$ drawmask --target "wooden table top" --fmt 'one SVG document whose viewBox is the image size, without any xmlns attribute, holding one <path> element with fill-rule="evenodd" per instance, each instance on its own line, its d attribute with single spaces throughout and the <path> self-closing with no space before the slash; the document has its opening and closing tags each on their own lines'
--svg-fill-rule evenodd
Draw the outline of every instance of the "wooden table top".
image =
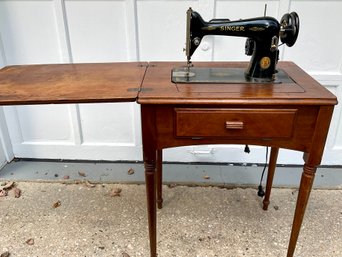
<svg viewBox="0 0 342 257">
<path fill-rule="evenodd" d="M 268 84 L 176 84 L 171 81 L 171 72 L 172 68 L 184 66 L 186 62 L 156 62 L 150 63 L 144 79 L 143 88 L 138 97 L 138 103 L 143 104 L 246 104 L 278 104 L 323 105 L 321 104 L 333 105 L 337 103 L 336 97 L 296 65 L 291 62 L 280 62 L 277 67 L 284 70 L 296 83 Z M 194 62 L 194 67 L 210 67 L 245 68 L 249 64 L 246 62 Z"/>
<path fill-rule="evenodd" d="M 55 64 L 33 65 L 24 65 L 8 66 L 0 70 L 0 105 L 38 104 L 53 103 L 81 103 L 104 102 L 132 102 L 136 101 L 137 94 L 142 82 L 147 67 L 147 63 L 142 63 L 133 62 L 129 63 L 103 63 L 81 64 Z"/>
<path fill-rule="evenodd" d="M 337 103 L 336 97 L 292 62 L 280 62 L 277 67 L 284 70 L 296 83 L 269 84 L 176 84 L 171 81 L 171 72 L 172 68 L 184 66 L 185 62 L 155 62 L 151 63 L 137 62 L 127 63 L 109 63 L 22 65 L 8 66 L 0 70 L 0 105 L 9 105 L 63 103 L 126 102 L 132 102 L 136 101 L 141 104 L 270 104 L 333 105 Z M 247 66 L 247 62 L 194 62 L 195 67 L 223 67 L 242 68 Z"/>
</svg>

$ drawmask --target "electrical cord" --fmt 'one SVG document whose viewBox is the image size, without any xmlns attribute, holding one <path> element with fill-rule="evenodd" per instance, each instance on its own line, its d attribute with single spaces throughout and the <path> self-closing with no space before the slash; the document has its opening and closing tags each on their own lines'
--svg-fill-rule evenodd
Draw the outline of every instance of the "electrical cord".
<svg viewBox="0 0 342 257">
<path fill-rule="evenodd" d="M 264 175 L 268 162 L 268 147 L 266 147 L 265 163 L 263 169 L 260 181 L 258 188 L 257 196 L 258 195 L 260 197 L 264 197 L 265 193 L 262 186 L 262 183 Z M 250 153 L 250 149 L 248 145 L 245 145 L 245 147 L 244 152 L 249 154 Z"/>
<path fill-rule="evenodd" d="M 268 162 L 268 147 L 266 147 L 265 163 L 264 166 L 261 177 L 260 182 L 258 188 L 258 193 L 257 193 L 259 197 L 264 197 L 265 193 L 262 186 L 262 183 L 264 175 Z"/>
</svg>

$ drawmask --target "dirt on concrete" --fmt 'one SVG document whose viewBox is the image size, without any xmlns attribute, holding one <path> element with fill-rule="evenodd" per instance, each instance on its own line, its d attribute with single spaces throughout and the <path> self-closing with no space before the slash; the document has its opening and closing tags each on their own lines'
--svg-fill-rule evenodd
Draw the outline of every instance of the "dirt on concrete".
<svg viewBox="0 0 342 257">
<path fill-rule="evenodd" d="M 78 184 L 19 182 L 14 186 L 22 191 L 18 198 L 9 190 L 7 196 L 0 197 L 0 255 L 14 257 L 24 257 L 71 256 L 75 257 L 106 256 L 124 257 L 149 256 L 149 248 L 145 189 L 144 185 L 97 184 L 93 186 L 91 182 Z M 164 186 L 164 208 L 158 211 L 158 257 L 185 257 L 190 256 L 197 257 L 226 256 L 230 257 L 255 256 L 286 256 L 297 194 L 295 189 L 272 189 L 271 202 L 268 212 L 261 209 L 262 199 L 257 196 L 255 189 L 225 189 L 213 187 L 188 187 L 182 186 L 168 187 Z M 321 257 L 342 256 L 342 190 L 313 190 L 311 196 L 298 242 L 295 256 L 306 257 Z"/>
</svg>

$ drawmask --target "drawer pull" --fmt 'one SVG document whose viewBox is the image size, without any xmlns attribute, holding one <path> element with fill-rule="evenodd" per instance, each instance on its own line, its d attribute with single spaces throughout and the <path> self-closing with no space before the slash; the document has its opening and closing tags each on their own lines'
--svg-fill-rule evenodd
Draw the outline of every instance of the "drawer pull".
<svg viewBox="0 0 342 257">
<path fill-rule="evenodd" d="M 226 121 L 226 129 L 243 129 L 243 125 L 244 125 L 242 121 Z"/>
</svg>

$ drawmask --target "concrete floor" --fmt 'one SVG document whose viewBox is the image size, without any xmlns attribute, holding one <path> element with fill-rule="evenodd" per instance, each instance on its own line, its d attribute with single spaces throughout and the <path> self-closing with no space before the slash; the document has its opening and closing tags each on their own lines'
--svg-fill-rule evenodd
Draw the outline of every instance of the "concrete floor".
<svg viewBox="0 0 342 257">
<path fill-rule="evenodd" d="M 149 256 L 149 249 L 147 229 L 145 190 L 144 185 L 110 184 L 98 184 L 94 187 L 84 184 L 67 183 L 19 182 L 15 185 L 22 190 L 21 198 L 14 198 L 12 190 L 7 197 L 0 197 L 0 255 L 8 251 L 11 257 L 82 256 L 118 256 Z M 193 187 L 179 186 L 171 188 L 164 186 L 164 208 L 158 211 L 158 251 L 160 257 L 178 256 L 183 257 L 227 256 L 231 257 L 250 256 L 286 256 L 287 247 L 295 205 L 297 191 L 293 189 L 273 189 L 270 207 L 266 213 L 261 207 L 261 198 L 257 197 L 255 189 L 225 189 L 214 187 Z M 342 190 L 316 190 L 312 192 L 295 255 L 299 257 L 321 257 L 342 256 Z M 109 196 L 110 191 L 117 188 L 122 188 L 121 196 Z M 60 206 L 55 205 L 60 200 Z"/>
</svg>

